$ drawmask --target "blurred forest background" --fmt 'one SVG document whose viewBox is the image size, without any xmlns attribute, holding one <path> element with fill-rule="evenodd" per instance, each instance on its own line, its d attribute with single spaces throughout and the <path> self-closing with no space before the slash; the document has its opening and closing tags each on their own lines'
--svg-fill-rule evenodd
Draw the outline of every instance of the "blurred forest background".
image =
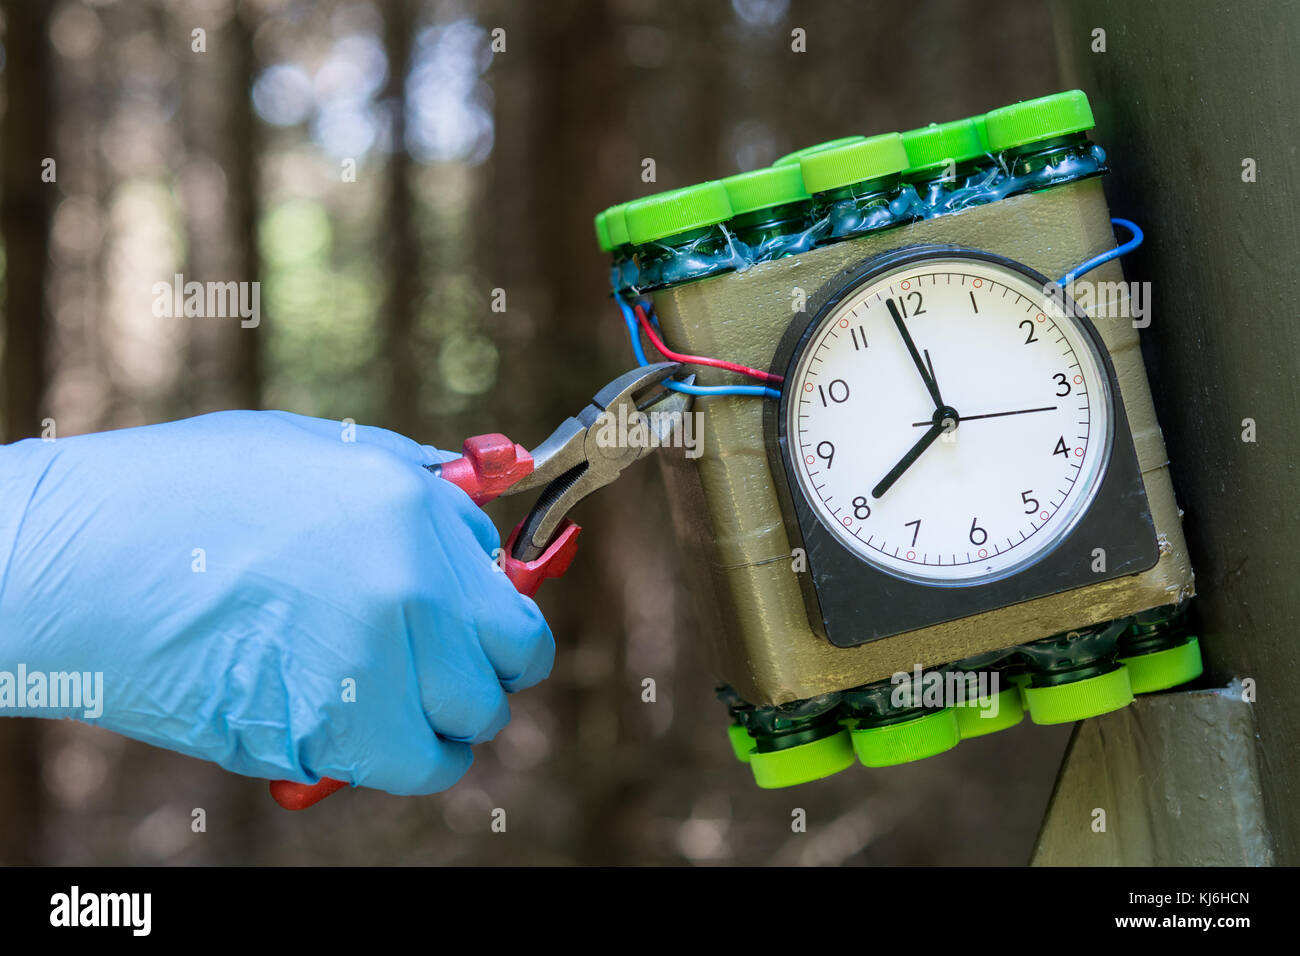
<svg viewBox="0 0 1300 956">
<path fill-rule="evenodd" d="M 7 0 L 3 5 L 0 237 L 3 241 L 2 440 L 35 436 L 50 417 L 61 435 L 150 423 L 231 407 L 264 407 L 385 426 L 451 450 L 467 435 L 498 430 L 533 445 L 630 361 L 590 218 L 614 202 L 766 164 L 789 150 L 837 136 L 902 129 L 970 114 L 1059 89 L 1049 12 L 1041 2 L 770 0 L 482 0 Z M 731 755 L 672 538 L 657 468 L 644 465 L 580 508 L 584 547 L 570 574 L 540 596 L 558 642 L 555 676 L 512 700 L 514 720 L 449 793 L 414 799 L 350 790 L 301 815 L 282 812 L 268 798 L 265 783 L 69 721 L 0 720 L 0 861 L 10 863 L 1018 864 L 1026 862 L 1069 730 L 1025 725 L 909 767 L 852 771 L 791 791 L 762 792 Z M 261 281 L 262 322 L 154 317 L 151 287 L 177 273 L 198 281 Z M 641 703 L 642 678 L 657 679 L 658 703 Z M 808 833 L 791 833 L 792 808 L 807 809 Z M 641 158 L 656 159 L 658 183 L 641 183 Z M 492 808 L 508 810 L 507 833 L 490 832 Z M 190 831 L 194 807 L 207 810 L 207 833 Z M 793 28 L 806 30 L 807 53 L 791 52 Z M 490 310 L 492 289 L 506 290 L 507 311 Z M 501 528 L 518 517 L 508 504 L 494 513 Z M 56 160 L 56 182 L 41 180 L 44 159 Z M 505 52 L 490 49 L 495 28 L 505 30 Z"/>
</svg>

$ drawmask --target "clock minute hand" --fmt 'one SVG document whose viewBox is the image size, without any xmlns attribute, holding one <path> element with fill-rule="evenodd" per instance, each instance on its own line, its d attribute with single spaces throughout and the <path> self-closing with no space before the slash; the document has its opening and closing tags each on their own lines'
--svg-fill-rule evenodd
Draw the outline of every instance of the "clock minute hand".
<svg viewBox="0 0 1300 956">
<path fill-rule="evenodd" d="M 896 305 L 895 301 L 891 298 L 886 300 L 887 308 L 924 383 L 937 409 L 944 404 L 933 376 L 929 373 Z"/>
<path fill-rule="evenodd" d="M 872 497 L 878 499 L 884 494 L 920 456 L 928 447 L 936 441 L 949 425 L 952 419 L 945 417 L 933 423 L 930 428 L 872 490 Z"/>
</svg>

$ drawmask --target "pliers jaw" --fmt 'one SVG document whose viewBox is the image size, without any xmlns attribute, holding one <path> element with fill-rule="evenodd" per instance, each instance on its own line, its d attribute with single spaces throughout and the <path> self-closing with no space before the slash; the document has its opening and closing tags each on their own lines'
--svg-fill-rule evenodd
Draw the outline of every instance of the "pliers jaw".
<svg viewBox="0 0 1300 956">
<path fill-rule="evenodd" d="M 692 396 L 660 387 L 681 366 L 673 361 L 633 369 L 604 386 L 578 415 L 569 418 L 530 452 L 499 434 L 475 436 L 465 442 L 463 458 L 428 468 L 434 473 L 459 485 L 481 506 L 497 497 L 542 488 L 539 498 L 510 541 L 510 556 L 518 562 L 535 563 L 556 541 L 568 511 L 587 495 L 615 480 L 626 467 L 663 443 L 691 406 Z"/>
<path fill-rule="evenodd" d="M 533 449 L 534 471 L 511 487 L 507 493 L 513 494 L 543 487 L 578 466 L 595 458 L 617 460 L 619 456 L 610 456 L 594 446 L 593 431 L 598 432 L 606 414 L 612 415 L 615 422 L 619 420 L 620 406 L 625 420 L 630 411 L 644 407 L 648 392 L 650 401 L 659 398 L 657 387 L 681 366 L 677 363 L 666 362 L 637 368 L 625 373 L 604 386 L 581 412 L 567 419 L 544 441 Z M 617 476 L 624 463 L 611 473 L 605 483 Z"/>
<path fill-rule="evenodd" d="M 555 536 L 569 510 L 590 493 L 614 481 L 625 468 L 665 441 L 675 425 L 680 428 L 681 417 L 691 407 L 691 396 L 659 387 L 681 365 L 668 362 L 635 369 L 608 383 L 578 415 L 567 420 L 532 453 L 537 466 L 535 472 L 512 488 L 511 493 L 545 484 L 542 493 L 519 530 L 512 553 L 517 560 L 530 561 L 541 555 Z"/>
</svg>

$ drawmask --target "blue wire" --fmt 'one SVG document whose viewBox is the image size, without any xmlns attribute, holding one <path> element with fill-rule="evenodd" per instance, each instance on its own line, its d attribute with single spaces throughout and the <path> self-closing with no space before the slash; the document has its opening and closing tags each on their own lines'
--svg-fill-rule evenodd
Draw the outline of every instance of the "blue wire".
<svg viewBox="0 0 1300 956">
<path fill-rule="evenodd" d="M 671 381 L 667 381 L 663 384 L 671 390 L 697 396 L 742 395 L 747 396 L 765 397 L 779 400 L 781 392 L 765 386 L 752 385 L 702 386 Z M 640 329 L 632 310 L 623 300 L 621 296 L 616 295 L 615 300 L 621 311 L 628 329 L 633 351 L 639 365 L 644 366 L 650 364 L 646 358 L 640 336 Z"/>
<path fill-rule="evenodd" d="M 1125 255 L 1139 247 L 1144 240 L 1144 233 L 1133 221 L 1120 218 L 1112 218 L 1111 223 L 1127 229 L 1131 235 L 1129 240 L 1113 249 L 1085 261 L 1058 280 L 1058 284 L 1064 287 L 1079 277 L 1107 262 Z M 664 385 L 671 390 L 697 396 L 736 395 L 764 397 L 780 400 L 780 391 L 769 387 L 758 385 L 701 386 L 667 380 Z M 649 365 L 641 340 L 639 325 L 631 308 L 616 292 L 614 298 L 623 315 L 634 354 L 640 366 Z"/>
<path fill-rule="evenodd" d="M 1082 275 L 1107 262 L 1131 252 L 1140 246 L 1144 239 L 1144 233 L 1136 224 L 1129 220 L 1118 218 L 1111 218 L 1111 224 L 1120 226 L 1130 231 L 1131 239 L 1113 249 L 1087 260 L 1069 272 L 1059 280 L 1058 284 L 1064 287 Z"/>
</svg>

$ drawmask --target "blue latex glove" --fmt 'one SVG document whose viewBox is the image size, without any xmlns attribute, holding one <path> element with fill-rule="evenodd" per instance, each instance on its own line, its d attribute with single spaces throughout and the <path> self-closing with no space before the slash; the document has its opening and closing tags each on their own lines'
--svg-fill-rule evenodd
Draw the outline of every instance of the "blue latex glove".
<svg viewBox="0 0 1300 956">
<path fill-rule="evenodd" d="M 552 636 L 534 602 L 518 594 L 491 558 L 500 541 L 492 524 L 461 490 L 420 466 L 456 457 L 377 428 L 343 425 L 279 412 L 237 411 L 134 429 L 0 447 L 0 715 L 85 717 L 86 708 L 19 710 L 5 698 L 4 673 L 26 672 L 103 672 L 102 717 L 86 721 L 149 743 L 213 761 L 238 774 L 312 782 L 323 776 L 405 795 L 446 789 L 464 774 L 472 760 L 469 744 L 489 739 L 509 721 L 505 695 L 547 677 L 555 654 Z"/>
</svg>

